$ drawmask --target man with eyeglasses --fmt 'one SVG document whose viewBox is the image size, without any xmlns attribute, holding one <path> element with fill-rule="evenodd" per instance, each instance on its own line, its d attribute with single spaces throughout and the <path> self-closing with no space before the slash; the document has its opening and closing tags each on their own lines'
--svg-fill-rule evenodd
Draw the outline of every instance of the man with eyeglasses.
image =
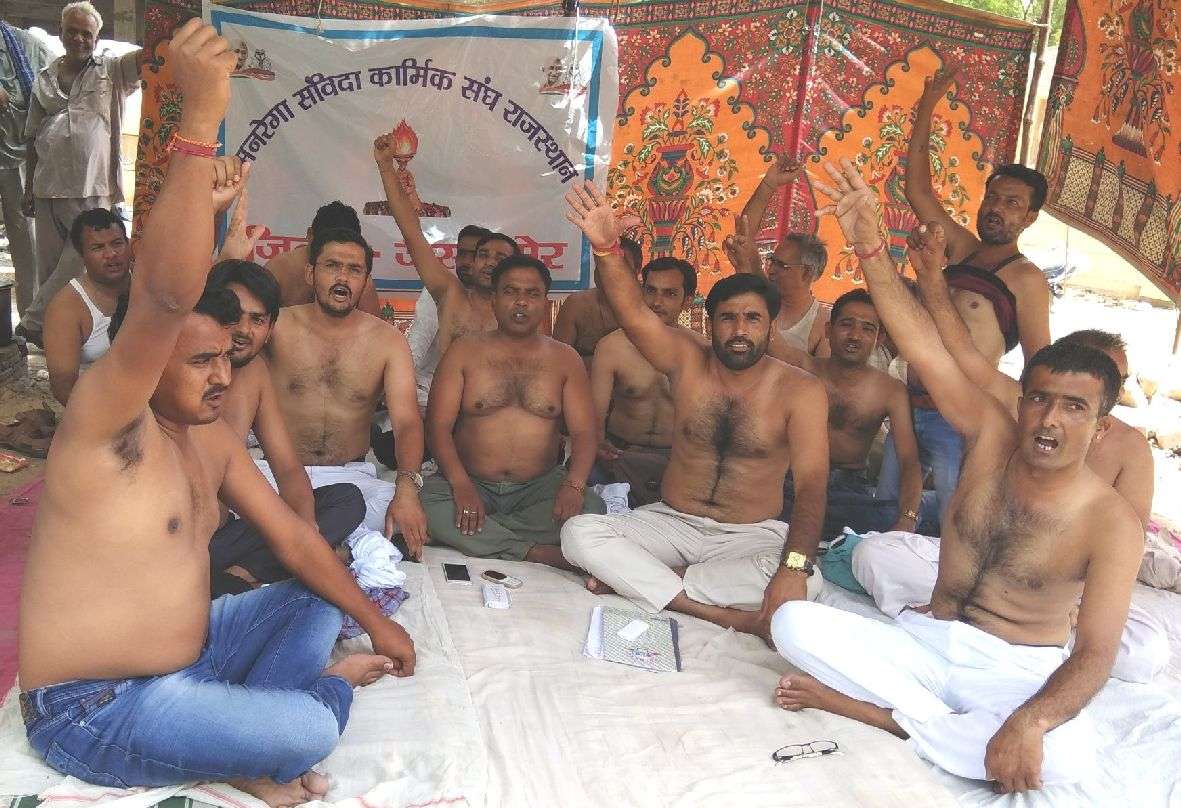
<svg viewBox="0 0 1181 808">
<path fill-rule="evenodd" d="M 910 253 L 926 308 L 935 323 L 941 341 L 966 376 L 1000 402 L 1011 415 L 1017 416 L 1021 391 L 1018 382 L 997 369 L 993 360 L 982 352 L 951 296 L 952 290 L 941 268 L 944 254 L 943 229 L 933 221 L 914 231 Z M 894 616 L 910 605 L 929 602 L 936 580 L 940 541 L 932 536 L 893 534 L 869 537 L 856 546 L 852 556 L 853 574 L 885 613 Z M 1144 435 L 1111 415 L 1110 425 L 1102 437 L 1091 444 L 1086 454 L 1086 466 L 1125 499 L 1145 524 L 1150 516 L 1154 485 L 1154 471 L 1151 450 Z M 1132 604 L 1111 676 L 1129 682 L 1147 682 L 1156 676 L 1169 662 L 1168 636 L 1149 614 Z M 1119 335 L 1096 330 L 1082 330 L 1061 338 L 1055 343 L 1096 349 L 1111 358 L 1125 383 L 1128 375 L 1125 344 Z"/>
<path fill-rule="evenodd" d="M 408 197 L 401 181 L 401 172 L 394 158 L 394 143 L 387 134 L 374 140 L 373 154 L 386 195 L 389 208 L 401 232 L 415 267 L 427 291 L 438 306 L 437 344 L 439 357 L 443 357 L 453 341 L 466 334 L 493 331 L 498 328 L 492 305 L 493 296 L 492 271 L 502 260 L 520 254 L 518 243 L 510 236 L 502 233 L 491 233 L 478 239 L 470 274 L 471 284 L 466 284 L 443 264 L 424 235 L 413 203 Z"/>
<path fill-rule="evenodd" d="M 304 244 L 272 258 L 265 266 L 279 284 L 281 292 L 281 306 L 286 307 L 310 303 L 315 299 L 306 277 L 306 267 L 308 263 L 308 246 Z M 308 242 L 314 239 L 317 233 L 340 228 L 361 232 L 360 222 L 355 209 L 337 200 L 319 207 L 306 234 Z M 358 307 L 362 311 L 379 317 L 380 306 L 375 287 L 371 278 L 365 285 Z"/>
<path fill-rule="evenodd" d="M 774 325 L 779 337 L 788 345 L 812 355 L 826 356 L 825 328 L 831 308 L 817 300 L 812 293 L 812 286 L 820 277 L 827 263 L 827 251 L 825 245 L 813 235 L 790 233 L 783 237 L 763 264 L 753 249 L 748 253 L 752 260 L 736 266 L 736 271 L 763 275 L 779 290 L 782 304 Z M 802 177 L 804 170 L 785 155 L 778 155 L 740 215 L 741 230 L 749 229 L 749 237 L 758 232 L 772 196 L 790 183 Z"/>
<path fill-rule="evenodd" d="M 423 424 L 417 408 L 412 359 L 405 337 L 393 325 L 356 309 L 372 270 L 373 251 L 359 233 L 346 228 L 317 233 L 309 246 L 306 276 L 316 299 L 311 303 L 293 307 L 276 323 L 267 349 L 280 408 L 313 487 L 347 481 L 359 486 L 366 500 L 365 526 L 391 537 L 396 529 L 403 534 L 412 557 L 417 556 L 426 540 L 426 520 L 417 494 L 422 484 Z M 398 486 L 377 479 L 374 465 L 364 461 L 370 446 L 371 425 L 377 405 L 383 396 L 391 418 Z"/>
</svg>

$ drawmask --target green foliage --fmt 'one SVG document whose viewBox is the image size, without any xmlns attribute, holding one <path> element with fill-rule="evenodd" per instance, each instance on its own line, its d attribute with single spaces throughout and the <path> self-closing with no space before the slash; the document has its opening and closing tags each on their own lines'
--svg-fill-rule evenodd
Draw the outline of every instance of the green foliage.
<svg viewBox="0 0 1181 808">
<path fill-rule="evenodd" d="M 1045 2 L 1054 2 L 1050 41 L 1050 45 L 1057 45 L 1060 37 L 1065 8 L 1065 0 L 950 0 L 955 4 L 1004 16 L 1035 22 L 1039 21 L 1043 12 Z"/>
</svg>

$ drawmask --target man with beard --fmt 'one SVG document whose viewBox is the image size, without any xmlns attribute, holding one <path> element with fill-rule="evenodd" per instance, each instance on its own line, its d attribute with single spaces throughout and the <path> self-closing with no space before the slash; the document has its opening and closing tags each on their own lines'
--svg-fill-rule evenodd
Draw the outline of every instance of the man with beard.
<svg viewBox="0 0 1181 808">
<path fill-rule="evenodd" d="M 847 526 L 858 532 L 916 529 L 922 486 L 922 477 L 907 388 L 900 381 L 868 365 L 881 332 L 881 322 L 868 292 L 856 288 L 835 300 L 825 334 L 832 351 L 829 358 L 817 358 L 772 339 L 771 354 L 812 373 L 825 383 L 828 399 L 829 471 L 826 512 L 821 538 L 832 539 Z M 901 495 L 895 500 L 877 499 L 867 477 L 868 456 L 872 443 L 888 417 L 901 471 Z M 794 502 L 790 477 L 784 491 L 783 518 L 789 518 Z"/>
<path fill-rule="evenodd" d="M 302 244 L 272 259 L 265 265 L 278 283 L 281 291 L 281 306 L 286 307 L 309 303 L 314 300 L 314 293 L 307 280 L 306 269 L 308 262 L 308 244 Z M 360 222 L 355 209 L 336 200 L 318 209 L 306 234 L 309 244 L 318 233 L 341 228 L 361 232 Z M 373 282 L 370 278 L 366 283 L 357 308 L 374 316 L 380 316 L 379 300 Z"/>
<path fill-rule="evenodd" d="M 346 725 L 355 687 L 390 673 L 407 677 L 414 671 L 414 645 L 404 630 L 379 612 L 312 528 L 296 516 L 265 483 L 238 439 L 219 417 L 229 374 L 230 324 L 238 318 L 236 298 L 225 290 L 202 296 L 213 242 L 215 188 L 241 169 L 237 158 L 209 158 L 227 103 L 234 55 L 212 28 L 193 18 L 173 33 L 167 59 L 185 100 L 176 131 L 183 140 L 170 156 L 164 182 L 145 228 L 126 318 L 108 353 L 76 383 L 45 466 L 45 491 L 36 513 L 21 591 L 19 665 L 21 712 L 32 751 L 60 772 L 108 788 L 177 785 L 192 781 L 224 780 L 274 806 L 299 804 L 325 796 L 328 780 L 310 770 L 332 751 Z M 259 526 L 276 553 L 300 579 L 209 603 L 207 541 L 216 525 L 218 496 Z M 354 655 L 329 663 L 344 610 L 369 633 L 376 654 Z"/>
<path fill-rule="evenodd" d="M 437 342 L 439 356 L 443 357 L 454 339 L 468 333 L 477 333 L 495 330 L 498 326 L 492 310 L 492 271 L 503 259 L 520 254 L 519 246 L 513 238 L 499 232 L 479 238 L 475 259 L 471 269 L 471 285 L 466 285 L 442 263 L 423 234 L 414 205 L 408 198 L 400 180 L 400 172 L 394 159 L 394 145 L 390 135 L 384 135 L 374 140 L 374 155 L 390 209 L 402 234 L 415 267 L 426 289 L 438 306 Z"/>
<path fill-rule="evenodd" d="M 1039 172 L 1017 164 L 997 166 L 987 181 L 984 195 L 977 213 L 977 237 L 950 215 L 932 188 L 930 144 L 932 113 L 952 83 L 957 69 L 953 67 L 938 71 L 928 82 L 915 110 L 915 121 L 908 145 L 905 184 L 906 197 L 920 222 L 939 222 L 947 235 L 947 257 L 951 264 L 976 268 L 995 275 L 1010 289 L 1017 301 L 1017 329 L 1025 360 L 1050 342 L 1049 316 L 1050 294 L 1048 283 L 1040 269 L 1022 255 L 1017 245 L 1020 234 L 1036 220 L 1047 193 L 1047 180 Z"/>
<path fill-rule="evenodd" d="M 356 308 L 372 270 L 372 249 L 355 230 L 340 229 L 318 233 L 309 245 L 306 277 L 316 296 L 313 303 L 290 307 L 282 321 L 276 322 L 267 350 L 278 402 L 300 458 L 314 487 L 334 482 L 350 482 L 360 487 L 366 503 L 365 526 L 391 537 L 396 529 L 401 531 L 414 558 L 426 540 L 425 518 L 418 496 L 423 449 L 423 429 L 416 402 L 412 361 L 405 338 L 397 328 Z M 375 466 L 363 461 L 370 447 L 370 429 L 377 404 L 383 396 L 392 422 L 398 486 L 377 479 Z"/>
<path fill-rule="evenodd" d="M 604 502 L 585 485 L 595 454 L 594 414 L 585 371 L 575 351 L 539 332 L 546 313 L 551 276 L 545 265 L 533 258 L 517 256 L 505 259 L 494 269 L 492 307 L 498 326 L 494 332 L 459 337 L 440 364 L 431 393 L 427 416 L 431 446 L 442 473 L 429 479 L 422 493 L 432 539 L 472 556 L 542 563 L 570 569 L 559 548 L 559 528 L 570 517 L 585 511 L 605 512 Z M 569 435 L 571 451 L 568 469 L 561 466 L 563 423 Z"/>
<path fill-rule="evenodd" d="M 419 410 L 425 412 L 433 377 L 441 357 L 438 338 L 439 324 L 438 305 L 428 290 L 423 289 L 416 302 L 413 322 L 407 334 L 407 338 L 414 361 Z M 457 238 L 455 265 L 457 279 L 467 288 L 471 288 L 475 282 L 472 271 L 478 247 L 482 239 L 492 235 L 492 231 L 480 226 L 469 224 L 460 229 Z"/>
<path fill-rule="evenodd" d="M 70 280 L 68 286 L 57 293 L 46 310 L 44 338 L 46 362 L 52 394 L 64 406 L 80 373 L 108 351 L 110 344 L 108 328 L 120 294 L 125 293 L 130 281 L 131 254 L 124 224 L 117 214 L 105 208 L 96 208 L 80 212 L 70 228 L 70 242 L 82 259 L 84 275 Z"/>
<path fill-rule="evenodd" d="M 999 402 L 1015 419 L 1019 413 L 1021 393 L 1019 382 L 999 371 L 977 346 L 949 293 L 947 280 L 941 269 L 945 247 L 942 226 L 933 223 L 920 227 L 910 237 L 910 254 L 926 307 L 936 325 L 941 341 L 965 375 Z M 871 537 L 860 543 L 852 555 L 853 573 L 884 613 L 894 616 L 907 607 L 929 602 L 936 582 L 940 539 L 915 534 L 894 534 Z M 1153 495 L 1154 471 L 1151 450 L 1143 434 L 1112 416 L 1109 427 L 1087 452 L 1086 465 L 1126 500 L 1144 524 L 1149 519 Z M 1167 634 L 1152 616 L 1133 604 L 1130 609 L 1111 676 L 1130 682 L 1148 682 L 1166 667 L 1170 656 Z M 1114 362 L 1122 380 L 1127 378 L 1127 356 L 1120 336 L 1090 329 L 1066 335 L 1053 344 L 1084 346 L 1101 351 Z"/>
<path fill-rule="evenodd" d="M 568 194 L 569 220 L 582 229 L 594 250 L 605 293 L 625 333 L 648 362 L 671 381 L 674 419 L 670 460 L 662 481 L 662 501 L 619 516 L 581 516 L 570 520 L 562 530 L 562 550 L 569 562 L 590 572 L 592 592 L 608 586 L 652 613 L 668 607 L 724 626 L 767 636 L 771 615 L 784 601 L 814 596 L 822 583 L 814 561 L 824 509 L 828 458 L 826 421 L 827 401 L 822 381 L 764 354 L 780 301 L 776 290 L 760 277 L 743 273 L 720 280 L 710 291 L 705 306 L 712 325 L 712 346 L 706 347 L 681 328 L 670 327 L 644 304 L 618 242 L 621 227 L 604 195 L 589 182 Z M 794 474 L 796 501 L 790 527 L 779 520 L 783 483 L 789 467 Z"/>
<path fill-rule="evenodd" d="M 893 625 L 815 603 L 787 603 L 773 616 L 772 635 L 780 654 L 805 673 L 787 673 L 774 696 L 784 710 L 817 709 L 851 718 L 907 739 L 919 755 L 958 777 L 994 781 L 998 793 L 1023 792 L 1051 784 L 1076 782 L 1094 771 L 1097 739 L 1084 708 L 1107 681 L 1117 652 L 1143 548 L 1143 529 L 1130 505 L 1086 465 L 1088 448 L 1109 428 L 1108 414 L 1121 384 L 1111 358 L 1091 348 L 1063 344 L 1045 347 L 1026 363 L 1016 421 L 985 389 L 971 382 L 941 343 L 930 339 L 935 325 L 919 303 L 904 287 L 882 239 L 876 192 L 867 186 L 850 161 L 842 160 L 842 171 L 827 165 L 834 186 L 816 185 L 835 202 L 818 213 L 834 213 L 857 255 L 875 304 L 903 356 L 919 368 L 938 406 L 965 437 L 967 452 L 939 551 L 938 577 L 929 605 L 901 612 Z M 1071 631 L 1071 614 L 1081 597 L 1075 641 L 1069 653 L 1063 647 Z"/>
<path fill-rule="evenodd" d="M 630 488 L 629 501 L 633 508 L 659 501 L 661 479 L 668 464 L 674 423 L 673 398 L 668 378 L 645 359 L 623 330 L 616 330 L 598 342 L 591 367 L 591 387 L 596 411 L 599 445 L 596 467 L 600 478 L 608 482 L 627 482 Z M 676 258 L 662 257 L 651 261 L 641 270 L 641 285 L 644 303 L 669 327 L 679 328 L 678 316 L 691 302 L 697 286 L 697 272 L 690 263 Z M 704 339 L 692 334 L 705 345 Z"/>
<path fill-rule="evenodd" d="M 208 290 L 227 289 L 236 296 L 242 313 L 231 329 L 231 383 L 226 392 L 220 416 L 244 443 L 253 431 L 263 452 L 281 497 L 301 519 L 312 525 L 334 547 L 350 535 L 365 517 L 365 502 L 358 487 L 350 483 L 336 483 L 312 489 L 282 418 L 266 358 L 260 355 L 279 316 L 280 291 L 275 279 L 263 267 L 245 260 L 224 260 L 213 267 L 207 281 Z M 215 597 L 287 578 L 291 575 L 275 555 L 256 526 L 223 510 L 222 522 L 210 541 L 211 595 Z"/>
<path fill-rule="evenodd" d="M 554 338 L 575 348 L 589 369 L 599 341 L 619 327 L 602 291 L 599 278 L 596 271 L 593 287 L 570 294 L 562 303 L 554 323 L 553 332 Z M 620 242 L 624 250 L 626 259 L 634 274 L 643 266 L 641 246 L 632 239 L 621 237 Z"/>
</svg>

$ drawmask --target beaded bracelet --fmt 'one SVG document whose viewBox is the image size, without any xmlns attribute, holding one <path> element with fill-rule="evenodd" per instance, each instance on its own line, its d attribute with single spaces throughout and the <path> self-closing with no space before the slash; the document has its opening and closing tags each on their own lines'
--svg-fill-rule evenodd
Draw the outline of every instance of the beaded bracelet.
<svg viewBox="0 0 1181 808">
<path fill-rule="evenodd" d="M 216 151 L 222 144 L 217 142 L 201 142 L 182 137 L 178 132 L 174 132 L 169 140 L 167 148 L 168 152 L 177 152 L 197 157 L 212 158 L 218 156 Z"/>
</svg>

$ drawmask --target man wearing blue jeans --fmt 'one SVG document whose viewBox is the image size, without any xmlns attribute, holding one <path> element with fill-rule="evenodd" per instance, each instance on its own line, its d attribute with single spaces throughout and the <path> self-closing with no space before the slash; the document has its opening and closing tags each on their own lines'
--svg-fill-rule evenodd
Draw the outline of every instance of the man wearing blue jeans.
<svg viewBox="0 0 1181 808">
<path fill-rule="evenodd" d="M 414 647 L 406 632 L 370 603 L 313 525 L 296 515 L 265 482 L 234 430 L 219 417 L 230 380 L 231 330 L 242 312 L 236 295 L 223 287 L 203 293 L 212 250 L 214 214 L 230 205 L 246 173 L 236 157 L 212 159 L 212 146 L 228 102 L 235 55 L 213 29 L 194 18 L 175 31 L 167 57 L 185 100 L 164 185 L 144 231 L 125 319 L 109 351 L 76 383 L 60 424 L 45 470 L 45 492 L 36 516 L 21 594 L 19 661 L 22 711 L 31 747 L 58 771 L 104 786 L 158 786 L 198 780 L 224 780 L 276 807 L 323 798 L 328 781 L 310 768 L 330 752 L 347 720 L 353 689 L 386 675 L 409 676 L 415 665 Z M 209 602 L 209 540 L 218 523 L 219 500 L 257 528 L 281 564 L 299 580 Z M 344 610 L 370 635 L 375 653 L 353 655 L 327 666 Z"/>
<path fill-rule="evenodd" d="M 914 532 L 938 537 L 943 513 L 958 482 L 963 452 L 963 439 L 936 410 L 915 405 L 912 412 L 915 437 L 919 448 L 919 458 L 924 470 L 929 470 L 934 478 L 935 492 L 924 491 L 919 509 L 920 520 Z M 888 501 L 897 499 L 899 490 L 899 466 L 892 430 L 886 437 L 883 457 L 876 493 L 877 499 Z"/>
</svg>

